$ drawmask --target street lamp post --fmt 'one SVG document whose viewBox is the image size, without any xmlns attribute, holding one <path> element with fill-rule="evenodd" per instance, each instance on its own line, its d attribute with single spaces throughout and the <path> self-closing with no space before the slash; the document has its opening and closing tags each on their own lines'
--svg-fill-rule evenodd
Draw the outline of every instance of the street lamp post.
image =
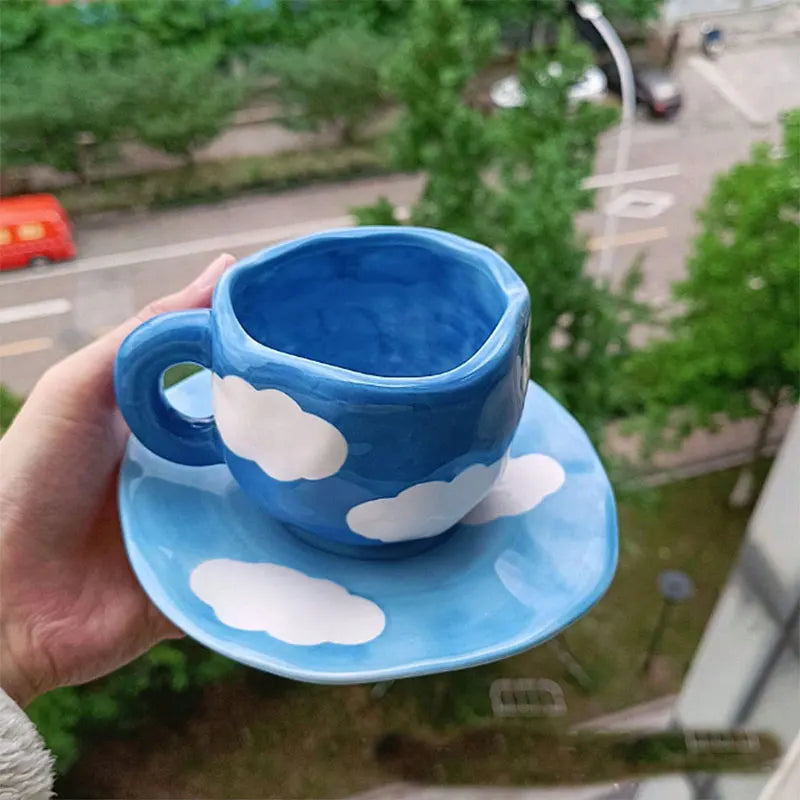
<svg viewBox="0 0 800 800">
<path fill-rule="evenodd" d="M 694 583 L 686 573 L 679 570 L 668 569 L 659 573 L 657 580 L 658 589 L 662 599 L 662 604 L 657 621 L 652 633 L 641 669 L 642 673 L 647 673 L 667 627 L 669 613 L 678 604 L 690 599 L 694 594 Z"/>
<path fill-rule="evenodd" d="M 622 102 L 622 115 L 618 137 L 614 171 L 615 175 L 625 171 L 629 161 L 632 127 L 635 119 L 636 105 L 634 79 L 632 66 L 626 50 L 615 30 L 603 14 L 601 9 L 595 2 L 575 2 L 576 13 L 583 19 L 591 23 L 603 39 L 615 63 L 620 79 Z M 613 243 L 617 230 L 617 216 L 606 211 L 602 241 L 603 247 L 600 254 L 599 273 L 602 279 L 610 280 L 614 267 L 614 247 Z M 607 209 L 611 206 L 619 194 L 620 188 L 617 183 L 613 183 L 610 190 Z"/>
</svg>

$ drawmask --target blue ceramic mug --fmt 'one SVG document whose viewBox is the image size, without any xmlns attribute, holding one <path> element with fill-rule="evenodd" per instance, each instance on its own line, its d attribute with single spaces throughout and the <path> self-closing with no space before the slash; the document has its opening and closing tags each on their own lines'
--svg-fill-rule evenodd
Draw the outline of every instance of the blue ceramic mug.
<svg viewBox="0 0 800 800">
<path fill-rule="evenodd" d="M 242 490 L 277 518 L 332 545 L 379 545 L 425 539 L 447 531 L 485 497 L 499 474 L 522 411 L 528 377 L 529 296 L 523 282 L 501 257 L 484 246 L 439 231 L 402 227 L 365 227 L 320 233 L 264 250 L 238 263 L 219 280 L 210 309 L 163 314 L 143 324 L 126 338 L 117 355 L 114 379 L 119 406 L 134 435 L 149 449 L 170 461 L 196 466 L 225 462 Z M 190 361 L 211 369 L 213 418 L 191 420 L 169 405 L 160 378 L 170 365 Z"/>
</svg>

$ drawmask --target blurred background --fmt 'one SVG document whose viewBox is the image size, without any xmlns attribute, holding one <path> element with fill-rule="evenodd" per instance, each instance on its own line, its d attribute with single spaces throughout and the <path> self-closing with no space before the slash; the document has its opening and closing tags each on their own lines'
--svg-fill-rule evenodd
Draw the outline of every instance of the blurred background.
<svg viewBox="0 0 800 800">
<path fill-rule="evenodd" d="M 149 300 L 179 288 L 222 250 L 241 256 L 296 235 L 352 224 L 413 224 L 441 228 L 485 243 L 504 255 L 528 284 L 532 299 L 531 375 L 578 417 L 601 452 L 618 491 L 621 553 L 617 577 L 601 603 L 557 638 L 527 653 L 481 668 L 369 686 L 310 686 L 248 670 L 189 642 L 166 643 L 106 679 L 40 697 L 29 710 L 57 758 L 61 797 L 509 798 L 782 800 L 797 797 L 800 766 L 800 422 L 793 422 L 800 356 L 800 7 L 786 0 L 609 0 L 603 5 L 534 0 L 2 0 L 0 15 L 0 433 L 44 369 L 128 317 Z M 480 746 L 465 737 L 477 725 L 497 732 Z"/>
</svg>

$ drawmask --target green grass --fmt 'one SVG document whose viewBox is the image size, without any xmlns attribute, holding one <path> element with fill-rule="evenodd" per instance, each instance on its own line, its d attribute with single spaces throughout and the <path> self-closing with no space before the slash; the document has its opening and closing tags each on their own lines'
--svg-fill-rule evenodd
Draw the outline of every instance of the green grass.
<svg viewBox="0 0 800 800">
<path fill-rule="evenodd" d="M 729 750 L 695 752 L 688 748 L 683 731 L 667 731 L 650 734 L 634 733 L 570 733 L 540 732 L 525 723 L 505 721 L 476 726 L 450 737 L 416 737 L 398 734 L 385 737 L 378 746 L 377 757 L 388 773 L 402 780 L 428 784 L 518 786 L 564 783 L 606 782 L 669 772 L 725 772 L 763 769 L 778 757 L 780 750 L 774 737 L 762 734 L 753 740 L 753 748 L 740 752 Z"/>
<path fill-rule="evenodd" d="M 329 687 L 300 684 L 241 668 L 232 681 L 206 689 L 200 706 L 182 728 L 154 723 L 133 737 L 96 745 L 80 761 L 60 790 L 65 797 L 337 797 L 391 781 L 374 756 L 375 743 L 388 732 L 401 730 L 424 736 L 448 735 L 462 726 L 486 723 L 491 714 L 487 689 L 495 677 L 546 677 L 558 681 L 564 689 L 569 713 L 558 723 L 532 723 L 529 730 L 543 734 L 541 752 L 526 750 L 524 759 L 549 759 L 548 741 L 576 722 L 677 690 L 742 539 L 749 513 L 729 509 L 725 502 L 736 476 L 733 470 L 674 484 L 627 501 L 620 507 L 621 548 L 620 565 L 611 589 L 592 611 L 566 631 L 563 638 L 588 673 L 593 685 L 590 693 L 573 683 L 548 644 L 485 667 L 397 682 L 380 702 L 372 699 L 369 686 Z M 665 568 L 685 569 L 696 582 L 695 598 L 675 609 L 660 652 L 660 677 L 656 682 L 640 673 L 641 660 L 660 607 L 655 578 Z M 585 774 L 566 767 L 558 780 L 573 781 Z"/>
<path fill-rule="evenodd" d="M 250 190 L 265 190 L 276 191 L 300 185 L 347 179 L 390 171 L 376 143 L 366 143 L 345 147 L 288 152 L 267 156 L 254 156 L 202 163 L 138 175 L 119 177 L 65 188 L 59 191 L 59 199 L 72 217 L 96 213 L 141 208 L 150 208 L 216 201 Z"/>
<path fill-rule="evenodd" d="M 6 431 L 22 404 L 23 399 L 9 391 L 4 385 L 0 384 L 0 436 Z"/>
<path fill-rule="evenodd" d="M 182 381 L 203 368 L 195 363 L 185 362 L 170 366 L 164 373 L 162 377 L 162 382 L 165 389 L 170 387 Z"/>
</svg>

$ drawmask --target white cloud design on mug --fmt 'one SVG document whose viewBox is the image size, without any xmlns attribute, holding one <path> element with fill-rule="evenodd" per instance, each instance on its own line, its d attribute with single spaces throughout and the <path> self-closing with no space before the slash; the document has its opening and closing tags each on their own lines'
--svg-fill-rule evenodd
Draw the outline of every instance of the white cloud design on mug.
<svg viewBox="0 0 800 800">
<path fill-rule="evenodd" d="M 368 501 L 351 508 L 346 517 L 347 524 L 352 531 L 365 537 L 385 542 L 395 542 L 434 536 L 447 530 L 459 521 L 491 488 L 502 468 L 505 457 L 490 465 L 474 464 L 462 471 L 450 481 L 433 481 L 416 484 L 402 491 L 396 496 Z"/>
<path fill-rule="evenodd" d="M 213 405 L 216 424 L 224 444 L 236 455 L 255 462 L 268 476 L 280 481 L 291 481 L 300 479 L 319 480 L 333 475 L 340 469 L 347 457 L 347 442 L 339 430 L 325 419 L 305 411 L 287 394 L 275 389 L 258 390 L 240 377 L 231 375 L 221 378 L 214 374 L 212 389 Z"/>
<path fill-rule="evenodd" d="M 204 561 L 190 574 L 190 587 L 197 597 L 212 607 L 218 619 L 227 626 L 247 631 L 262 631 L 279 640 L 293 645 L 310 646 L 325 643 L 356 645 L 368 642 L 380 635 L 385 627 L 385 615 L 379 606 L 369 599 L 350 593 L 345 587 L 330 580 L 311 577 L 295 569 L 272 563 L 254 563 L 221 558 Z"/>
<path fill-rule="evenodd" d="M 565 472 L 560 463 L 551 457 L 543 454 L 527 454 L 508 461 L 501 475 L 487 496 L 461 521 L 465 524 L 474 525 L 484 524 L 502 517 L 513 516 L 526 513 L 534 508 L 548 496 L 560 489 L 565 480 Z"/>
</svg>

